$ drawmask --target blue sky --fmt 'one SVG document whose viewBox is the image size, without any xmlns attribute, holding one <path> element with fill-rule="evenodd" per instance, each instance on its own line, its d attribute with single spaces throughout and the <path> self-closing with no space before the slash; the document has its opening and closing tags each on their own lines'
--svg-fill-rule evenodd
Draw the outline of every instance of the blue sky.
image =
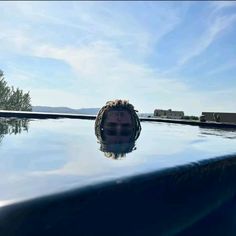
<svg viewBox="0 0 236 236">
<path fill-rule="evenodd" d="M 11 85 L 17 86 L 26 91 L 30 91 L 33 105 L 66 106 L 74 108 L 91 107 L 102 107 L 106 101 L 117 98 L 128 99 L 141 112 L 153 112 L 155 108 L 167 109 L 184 110 L 186 114 L 200 115 L 202 111 L 213 111 L 236 112 L 236 2 L 191 2 L 144 2 L 139 1 L 123 2 L 72 2 L 53 1 L 49 2 L 0 2 L 0 68 L 4 71 L 7 82 Z"/>
</svg>

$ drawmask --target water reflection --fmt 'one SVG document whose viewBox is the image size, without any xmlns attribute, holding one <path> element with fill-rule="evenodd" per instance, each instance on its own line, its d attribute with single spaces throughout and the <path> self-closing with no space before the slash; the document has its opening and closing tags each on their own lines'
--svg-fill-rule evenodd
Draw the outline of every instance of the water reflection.
<svg viewBox="0 0 236 236">
<path fill-rule="evenodd" d="M 232 139 L 236 139 L 236 130 L 231 128 L 223 128 L 219 129 L 206 127 L 201 127 L 200 130 L 201 135 L 206 136 L 210 136 L 208 135 L 215 136 L 219 136 L 223 138 Z"/>
<path fill-rule="evenodd" d="M 0 118 L 0 144 L 5 135 L 8 134 L 13 134 L 15 135 L 20 133 L 24 131 L 28 132 L 29 122 L 29 120 L 27 119 L 10 119 Z"/>
</svg>

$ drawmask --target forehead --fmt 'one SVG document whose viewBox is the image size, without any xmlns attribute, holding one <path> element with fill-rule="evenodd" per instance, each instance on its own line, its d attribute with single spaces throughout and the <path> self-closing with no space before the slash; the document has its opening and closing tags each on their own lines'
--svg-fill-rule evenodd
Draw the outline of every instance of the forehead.
<svg viewBox="0 0 236 236">
<path fill-rule="evenodd" d="M 116 109 L 107 111 L 106 116 L 106 118 L 111 119 L 118 119 L 125 120 L 123 119 L 131 121 L 131 115 L 129 111 L 124 109 L 125 110 L 114 110 Z"/>
</svg>

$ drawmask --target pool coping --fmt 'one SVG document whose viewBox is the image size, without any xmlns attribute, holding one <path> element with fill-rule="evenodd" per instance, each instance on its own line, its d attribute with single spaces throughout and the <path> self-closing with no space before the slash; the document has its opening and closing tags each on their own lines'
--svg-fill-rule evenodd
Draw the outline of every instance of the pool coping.
<svg viewBox="0 0 236 236">
<path fill-rule="evenodd" d="M 65 113 L 54 113 L 36 112 L 16 111 L 14 111 L 0 110 L 0 119 L 1 117 L 8 118 L 13 118 L 44 119 L 58 119 L 62 118 L 77 119 L 96 120 L 96 115 L 77 114 Z M 198 121 L 194 121 L 175 119 L 155 118 L 146 118 L 140 117 L 140 121 L 143 122 L 158 122 L 171 123 L 187 125 L 216 128 L 229 128 L 236 129 L 236 124 L 232 123 L 214 122 L 207 121 L 205 122 Z"/>
</svg>

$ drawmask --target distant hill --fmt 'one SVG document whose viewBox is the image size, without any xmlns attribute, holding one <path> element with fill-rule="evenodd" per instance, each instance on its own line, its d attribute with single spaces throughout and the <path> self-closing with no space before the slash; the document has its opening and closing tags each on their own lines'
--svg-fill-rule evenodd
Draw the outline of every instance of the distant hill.
<svg viewBox="0 0 236 236">
<path fill-rule="evenodd" d="M 79 114 L 96 115 L 97 115 L 98 112 L 100 108 L 88 108 L 74 109 L 66 107 L 58 107 L 40 106 L 33 106 L 32 111 L 34 112 L 38 112 L 55 113 L 64 113 Z"/>
<path fill-rule="evenodd" d="M 100 109 L 101 108 L 86 108 L 74 109 L 66 107 L 58 107 L 40 106 L 33 106 L 32 109 L 33 112 L 37 112 L 54 113 L 62 113 L 79 114 L 94 115 L 98 115 L 97 114 Z M 153 113 L 138 113 L 138 116 L 141 117 L 149 117 L 153 116 Z"/>
</svg>

